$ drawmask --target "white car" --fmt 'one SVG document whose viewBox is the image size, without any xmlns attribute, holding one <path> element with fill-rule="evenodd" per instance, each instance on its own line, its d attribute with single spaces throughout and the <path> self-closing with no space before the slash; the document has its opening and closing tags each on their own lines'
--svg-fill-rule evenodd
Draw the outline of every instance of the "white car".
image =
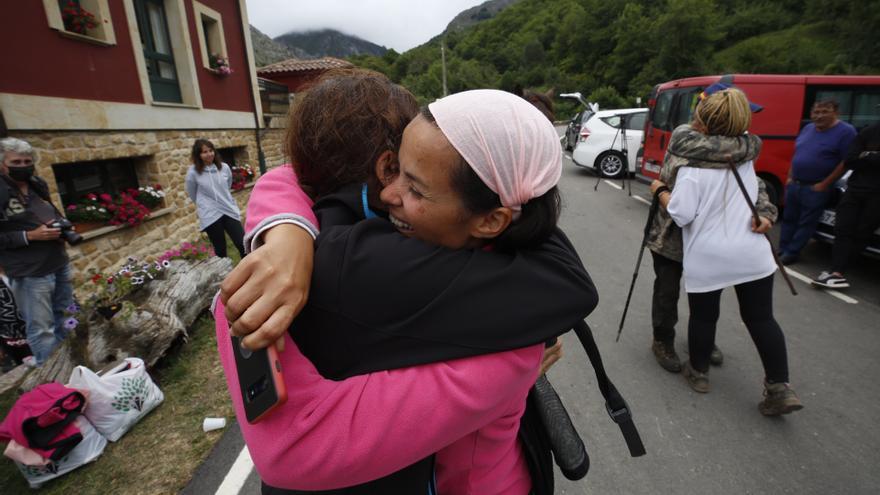
<svg viewBox="0 0 880 495">
<path fill-rule="evenodd" d="M 642 139 L 648 108 L 632 108 L 630 109 L 601 110 L 590 117 L 581 127 L 575 148 L 572 153 L 572 159 L 576 166 L 596 169 L 603 177 L 620 178 L 627 172 L 632 173 L 636 171 L 636 156 Z M 628 162 L 628 167 L 624 167 L 625 156 Z"/>
</svg>

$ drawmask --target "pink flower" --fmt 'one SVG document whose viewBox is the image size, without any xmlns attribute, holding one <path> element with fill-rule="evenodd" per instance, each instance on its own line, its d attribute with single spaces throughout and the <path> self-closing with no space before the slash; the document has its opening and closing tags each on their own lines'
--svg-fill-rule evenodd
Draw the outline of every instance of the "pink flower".
<svg viewBox="0 0 880 495">
<path fill-rule="evenodd" d="M 72 211 L 76 210 L 76 205 L 68 205 L 66 209 L 68 210 L 66 211 Z"/>
<path fill-rule="evenodd" d="M 105 193 L 103 193 L 99 196 L 101 200 L 110 203 L 108 202 L 112 202 L 112 198 L 109 194 Z"/>
</svg>

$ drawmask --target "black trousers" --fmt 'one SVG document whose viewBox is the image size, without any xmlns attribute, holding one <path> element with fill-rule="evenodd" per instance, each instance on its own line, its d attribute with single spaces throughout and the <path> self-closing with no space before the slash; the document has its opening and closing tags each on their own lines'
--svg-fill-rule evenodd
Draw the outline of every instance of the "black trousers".
<svg viewBox="0 0 880 495">
<path fill-rule="evenodd" d="M 678 304 L 680 293 L 680 282 L 683 270 L 683 264 L 651 251 L 655 276 L 652 299 L 652 305 L 651 309 L 654 341 L 671 343 L 675 337 L 675 326 L 678 321 Z"/>
<path fill-rule="evenodd" d="M 835 240 L 832 252 L 832 271 L 844 273 L 852 259 L 864 250 L 871 239 L 873 233 L 880 225 L 880 193 L 845 191 L 836 209 L 835 232 Z"/>
<path fill-rule="evenodd" d="M 740 309 L 740 314 L 759 353 L 765 372 L 765 379 L 771 383 L 784 383 L 789 381 L 786 346 L 783 332 L 773 316 L 772 303 L 773 273 L 765 278 L 736 285 L 735 289 Z M 690 315 L 688 329 L 688 343 L 691 365 L 696 371 L 705 372 L 709 369 L 709 358 L 714 344 L 717 321 L 719 317 L 721 290 L 703 293 L 688 293 Z"/>
<path fill-rule="evenodd" d="M 203 230 L 208 236 L 217 257 L 227 257 L 227 248 L 226 239 L 224 233 L 228 234 L 243 259 L 245 252 L 243 243 L 244 231 L 240 221 L 225 215 L 207 227 Z"/>
</svg>

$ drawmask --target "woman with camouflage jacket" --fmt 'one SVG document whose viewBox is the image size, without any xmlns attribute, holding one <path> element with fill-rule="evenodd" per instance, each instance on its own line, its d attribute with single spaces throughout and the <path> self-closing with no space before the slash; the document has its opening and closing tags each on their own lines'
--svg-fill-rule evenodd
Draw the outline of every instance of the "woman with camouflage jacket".
<svg viewBox="0 0 880 495">
<path fill-rule="evenodd" d="M 751 121 L 750 105 L 744 94 L 735 88 L 717 90 L 698 104 L 691 129 L 687 131 L 717 137 L 719 145 L 706 148 L 692 145 L 706 142 L 699 139 L 690 140 L 691 146 L 681 146 L 675 153 L 682 158 L 699 157 L 701 161 L 719 163 L 721 167 L 681 166 L 672 175 L 674 188 L 661 181 L 655 181 L 650 188 L 670 217 L 681 229 L 684 276 L 690 311 L 688 334 L 690 359 L 683 364 L 683 374 L 695 392 L 709 392 L 708 369 L 718 318 L 721 290 L 734 285 L 740 306 L 740 313 L 761 357 L 765 373 L 765 398 L 759 405 L 760 413 L 770 416 L 789 413 L 801 409 L 802 405 L 789 384 L 785 338 L 772 313 L 773 274 L 777 271 L 770 247 L 759 231 L 763 226 L 755 224 L 748 206 L 727 164 L 732 155 L 725 150 L 724 141 L 740 141 L 749 152 L 732 158 L 752 201 L 758 196 L 758 180 L 752 163 L 761 144 L 757 136 L 745 134 Z"/>
</svg>

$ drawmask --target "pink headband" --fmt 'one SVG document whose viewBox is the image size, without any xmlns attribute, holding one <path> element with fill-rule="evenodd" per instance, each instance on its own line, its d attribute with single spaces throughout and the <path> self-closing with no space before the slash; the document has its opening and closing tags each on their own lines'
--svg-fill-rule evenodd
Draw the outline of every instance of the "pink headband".
<svg viewBox="0 0 880 495">
<path fill-rule="evenodd" d="M 429 104 L 429 108 L 442 132 L 485 184 L 500 197 L 502 205 L 514 210 L 517 219 L 521 205 L 536 197 L 541 196 L 558 183 L 562 169 L 562 152 L 558 137 L 553 126 L 543 114 L 526 100 L 507 92 L 496 90 L 472 90 L 451 95 Z"/>
</svg>

